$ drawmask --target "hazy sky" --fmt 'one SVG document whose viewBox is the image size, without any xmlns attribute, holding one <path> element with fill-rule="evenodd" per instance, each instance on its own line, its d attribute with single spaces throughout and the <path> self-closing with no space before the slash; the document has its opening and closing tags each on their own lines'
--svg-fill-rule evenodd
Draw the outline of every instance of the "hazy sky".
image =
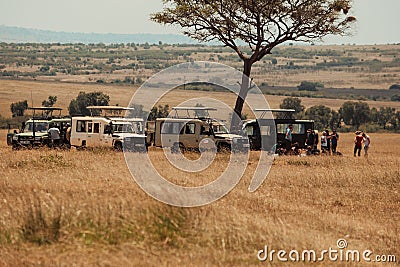
<svg viewBox="0 0 400 267">
<path fill-rule="evenodd" d="M 161 10 L 162 6 L 161 0 L 46 0 L 0 0 L 0 25 L 15 26 L 47 30 L 74 32 L 119 33 L 179 33 L 179 29 L 160 25 L 149 20 L 149 14 Z M 400 8 L 400 0 L 354 0 L 354 7 L 352 11 L 358 20 L 352 37 L 331 37 L 326 39 L 326 43 L 348 43 L 367 44 L 400 43 L 400 18 L 399 14 Z"/>
</svg>

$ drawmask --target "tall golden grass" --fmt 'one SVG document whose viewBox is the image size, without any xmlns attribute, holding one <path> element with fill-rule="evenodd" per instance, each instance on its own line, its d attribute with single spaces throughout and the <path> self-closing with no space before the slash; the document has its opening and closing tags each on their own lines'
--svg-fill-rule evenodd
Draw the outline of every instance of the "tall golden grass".
<svg viewBox="0 0 400 267">
<path fill-rule="evenodd" d="M 159 203 L 147 195 L 134 183 L 126 166 L 122 153 L 105 149 L 95 149 L 84 151 L 70 151 L 43 149 L 14 151 L 5 145 L 4 130 L 1 134 L 0 155 L 0 266 L 260 266 L 286 266 L 292 263 L 259 263 L 256 252 L 266 245 L 276 250 L 307 249 L 321 250 L 336 246 L 337 239 L 346 238 L 350 249 L 371 250 L 376 254 L 395 255 L 400 260 L 400 147 L 397 134 L 373 134 L 369 158 L 352 156 L 353 134 L 341 134 L 339 149 L 344 156 L 313 156 L 307 157 L 285 156 L 276 158 L 267 179 L 258 191 L 250 194 L 247 189 L 257 161 L 257 152 L 251 153 L 249 166 L 243 178 L 235 189 L 222 199 L 212 204 L 197 208 L 178 208 Z M 316 266 L 359 266 L 398 266 L 394 264 L 328 262 L 312 263 Z M 183 182 L 182 174 L 172 168 L 164 172 L 172 181 Z M 161 164 L 161 169 L 168 168 L 162 152 L 153 151 L 151 158 Z M 209 181 L 200 177 L 215 177 L 221 170 L 216 168 L 208 168 L 199 178 L 203 182 Z M 227 155 L 219 155 L 214 164 L 223 166 L 226 162 Z M 295 263 L 302 267 L 310 264 L 304 263 Z M 189 186 L 196 183 L 188 180 Z M 191 180 L 197 176 L 188 176 Z"/>
</svg>

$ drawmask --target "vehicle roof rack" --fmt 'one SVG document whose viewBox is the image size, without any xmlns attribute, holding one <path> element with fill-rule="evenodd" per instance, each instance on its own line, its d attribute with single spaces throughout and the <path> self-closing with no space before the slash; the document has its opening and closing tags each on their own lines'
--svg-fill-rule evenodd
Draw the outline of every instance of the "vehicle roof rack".
<svg viewBox="0 0 400 267">
<path fill-rule="evenodd" d="M 296 112 L 294 109 L 254 109 L 255 112 L 262 112 L 260 116 L 260 119 L 263 119 L 265 115 L 269 112 L 275 113 L 279 113 L 280 115 L 279 117 L 282 119 L 292 119 L 292 114 Z M 274 117 L 276 117 L 275 114 Z"/>
<path fill-rule="evenodd" d="M 112 116 L 123 117 L 125 116 L 121 114 L 124 111 L 131 111 L 135 110 L 134 108 L 117 106 L 88 106 L 87 109 L 90 110 L 91 116 L 94 116 L 94 110 L 100 110 L 100 114 L 103 111 L 107 112 L 108 111 L 112 113 Z M 105 117 L 107 117 L 106 114 Z"/>
<path fill-rule="evenodd" d="M 217 109 L 216 108 L 208 107 L 173 107 L 172 110 L 175 111 L 175 115 L 171 117 L 178 118 L 190 118 L 204 119 L 208 119 L 210 118 L 209 111 L 217 111 Z M 183 114 L 183 117 L 177 112 L 179 111 L 186 111 L 186 117 Z M 190 111 L 193 111 L 193 115 L 190 114 Z"/>
<path fill-rule="evenodd" d="M 133 108 L 117 106 L 88 106 L 87 109 L 93 109 L 110 110 L 136 110 Z"/>
<path fill-rule="evenodd" d="M 33 110 L 33 114 L 32 119 L 36 119 L 41 120 L 39 119 L 48 120 L 61 117 L 61 114 L 62 108 L 58 107 L 45 107 L 41 106 L 43 107 L 28 107 L 29 110 Z M 53 116 L 53 111 L 59 111 L 59 116 Z M 40 115 L 38 115 L 37 116 L 36 111 L 42 111 Z"/>
<path fill-rule="evenodd" d="M 63 109 L 59 107 L 28 107 L 28 109 L 33 110 L 48 110 L 52 111 L 56 110 L 60 111 Z"/>
</svg>

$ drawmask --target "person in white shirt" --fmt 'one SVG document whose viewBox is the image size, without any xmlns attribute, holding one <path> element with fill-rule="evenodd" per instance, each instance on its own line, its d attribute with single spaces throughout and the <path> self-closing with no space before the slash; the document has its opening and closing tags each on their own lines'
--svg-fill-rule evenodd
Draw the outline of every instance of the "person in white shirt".
<svg viewBox="0 0 400 267">
<path fill-rule="evenodd" d="M 321 152 L 324 153 L 329 153 L 328 146 L 327 132 L 325 131 L 324 131 L 321 137 Z"/>
<path fill-rule="evenodd" d="M 361 135 L 363 136 L 364 148 L 364 152 L 365 154 L 363 155 L 368 156 L 368 151 L 371 143 L 371 139 L 370 139 L 369 135 L 368 135 L 364 133 Z"/>
<path fill-rule="evenodd" d="M 60 143 L 60 131 L 55 125 L 51 125 L 49 130 L 48 131 L 51 141 L 51 146 L 54 147 L 59 145 Z"/>
</svg>

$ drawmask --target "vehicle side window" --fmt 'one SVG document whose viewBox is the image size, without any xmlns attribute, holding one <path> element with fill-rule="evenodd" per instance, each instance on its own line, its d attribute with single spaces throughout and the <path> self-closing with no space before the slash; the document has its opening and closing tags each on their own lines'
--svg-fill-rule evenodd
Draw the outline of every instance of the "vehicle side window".
<svg viewBox="0 0 400 267">
<path fill-rule="evenodd" d="M 254 127 L 252 125 L 248 125 L 246 128 L 246 135 L 249 136 L 253 136 L 254 134 Z"/>
<path fill-rule="evenodd" d="M 211 135 L 211 130 L 209 126 L 202 125 L 201 127 L 200 134 L 201 135 Z"/>
<path fill-rule="evenodd" d="M 298 124 L 292 124 L 293 128 L 293 134 L 304 134 L 305 132 L 305 125 L 300 123 L 296 123 Z M 289 124 L 277 124 L 276 127 L 277 132 L 285 134 L 286 132 L 287 127 L 288 129 Z"/>
<path fill-rule="evenodd" d="M 100 123 L 94 123 L 93 129 L 93 133 L 99 133 L 100 131 Z"/>
<path fill-rule="evenodd" d="M 106 126 L 105 124 L 104 130 L 104 134 L 111 134 L 112 132 L 112 126 L 108 124 Z"/>
<path fill-rule="evenodd" d="M 76 132 L 86 132 L 86 121 L 82 121 L 78 120 L 77 123 L 76 128 Z"/>
<path fill-rule="evenodd" d="M 262 126 L 260 127 L 260 131 L 261 135 L 266 136 L 270 136 L 271 134 L 271 127 L 267 125 Z"/>
<path fill-rule="evenodd" d="M 185 126 L 185 134 L 195 134 L 195 126 L 197 126 L 193 123 L 187 123 Z"/>
<path fill-rule="evenodd" d="M 161 134 L 177 134 L 181 132 L 182 134 L 181 128 L 182 130 L 182 123 L 178 122 L 164 122 L 160 125 L 161 130 Z"/>
<path fill-rule="evenodd" d="M 88 124 L 88 133 L 92 133 L 93 128 L 93 124 L 94 123 L 90 122 Z"/>
</svg>

